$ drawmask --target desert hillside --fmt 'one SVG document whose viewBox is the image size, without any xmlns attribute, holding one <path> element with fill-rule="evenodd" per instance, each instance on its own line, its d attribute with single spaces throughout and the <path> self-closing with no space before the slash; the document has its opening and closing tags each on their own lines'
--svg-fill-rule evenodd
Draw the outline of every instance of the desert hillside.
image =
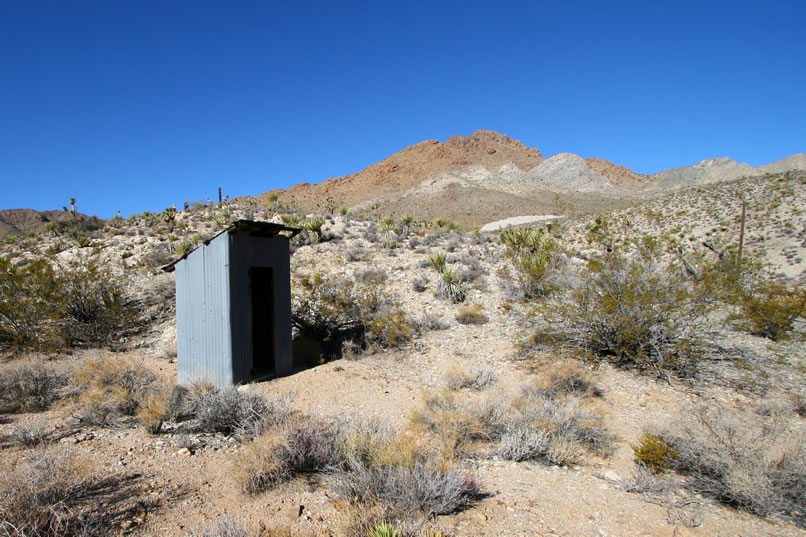
<svg viewBox="0 0 806 537">
<path fill-rule="evenodd" d="M 5 210 L 0 210 L 0 240 L 12 235 L 40 234 L 48 230 L 48 228 L 75 218 L 69 211 L 36 211 L 32 209 L 7 209 Z M 92 221 L 91 217 L 77 213 L 77 218 L 83 221 Z"/>
<path fill-rule="evenodd" d="M 76 219 L 41 233 L 8 236 L 0 253 L 0 535 L 256 536 L 468 536 L 489 535 L 806 536 L 805 370 L 806 172 L 784 172 L 689 186 L 675 174 L 679 188 L 598 213 L 575 214 L 498 234 L 464 230 L 435 204 L 425 219 L 372 207 L 332 214 L 294 209 L 283 195 L 264 206 L 248 201 L 107 220 L 97 227 Z M 292 299 L 295 345 L 295 374 L 231 389 L 176 385 L 175 276 L 160 268 L 196 248 L 238 219 L 279 222 L 304 230 L 292 240 Z M 411 196 L 433 196 L 444 182 L 459 194 L 485 181 L 513 188 L 538 179 L 551 193 L 585 166 L 596 176 L 580 182 L 575 199 L 594 199 L 606 190 L 643 191 L 650 180 L 606 163 L 566 154 L 544 159 L 535 149 L 517 165 L 495 160 L 457 172 L 454 166 L 403 185 Z M 477 145 L 500 152 L 528 152 L 509 139 L 480 134 L 415 150 L 445 152 L 450 167 Z M 738 258 L 742 202 L 746 201 L 742 258 Z M 497 199 L 515 204 L 520 193 L 498 190 Z"/>
</svg>

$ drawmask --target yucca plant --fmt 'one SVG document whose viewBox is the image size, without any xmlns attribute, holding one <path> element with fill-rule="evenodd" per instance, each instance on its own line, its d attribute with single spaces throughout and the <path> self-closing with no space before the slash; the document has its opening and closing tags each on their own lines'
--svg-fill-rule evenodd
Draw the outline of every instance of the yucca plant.
<svg viewBox="0 0 806 537">
<path fill-rule="evenodd" d="M 322 231 L 322 227 L 325 223 L 325 219 L 321 217 L 313 217 L 302 224 L 303 229 L 310 232 L 314 234 L 314 239 L 316 243 L 324 241 L 324 235 Z"/>
<path fill-rule="evenodd" d="M 186 256 L 193 250 L 194 246 L 194 240 L 186 238 L 180 241 L 174 248 L 175 253 L 178 258 L 182 258 Z"/>
<path fill-rule="evenodd" d="M 436 296 L 440 298 L 444 298 L 449 300 L 453 303 L 459 303 L 464 302 L 466 295 L 466 288 L 455 271 L 447 270 L 442 271 L 442 276 L 437 285 Z"/>
<path fill-rule="evenodd" d="M 382 220 L 380 228 L 383 235 L 385 248 L 394 248 L 397 246 L 398 230 L 393 216 L 388 216 Z"/>
<path fill-rule="evenodd" d="M 430 262 L 437 272 L 442 273 L 445 271 L 446 267 L 447 256 L 444 252 L 440 252 L 433 255 L 427 256 Z"/>
<path fill-rule="evenodd" d="M 397 529 L 390 525 L 385 523 L 381 523 L 371 530 L 368 537 L 401 537 L 401 532 Z"/>
</svg>

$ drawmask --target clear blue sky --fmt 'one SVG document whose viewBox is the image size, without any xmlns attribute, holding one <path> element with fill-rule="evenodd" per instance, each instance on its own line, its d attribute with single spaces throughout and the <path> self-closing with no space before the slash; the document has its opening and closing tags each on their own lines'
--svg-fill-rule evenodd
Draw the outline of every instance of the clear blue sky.
<svg viewBox="0 0 806 537">
<path fill-rule="evenodd" d="M 74 195 L 80 211 L 104 217 L 151 210 L 215 196 L 219 185 L 233 197 L 353 173 L 419 141 L 492 129 L 539 148 L 545 157 L 562 151 L 607 159 L 645 174 L 725 155 L 755 167 L 806 150 L 806 1 L 799 1 L 481 2 L 370 2 L 38 1 L 0 3 L 0 208 L 60 209 Z"/>
</svg>

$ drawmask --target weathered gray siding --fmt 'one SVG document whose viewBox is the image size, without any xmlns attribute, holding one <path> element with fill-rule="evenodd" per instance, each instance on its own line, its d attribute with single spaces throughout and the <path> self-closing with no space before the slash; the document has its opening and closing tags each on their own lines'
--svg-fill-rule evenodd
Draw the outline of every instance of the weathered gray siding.
<svg viewBox="0 0 806 537">
<path fill-rule="evenodd" d="M 288 375 L 293 369 L 293 358 L 291 344 L 290 269 L 289 241 L 287 237 L 279 235 L 270 238 L 252 236 L 247 230 L 230 234 L 230 284 L 232 292 L 231 308 L 232 334 L 233 378 L 235 382 L 247 381 L 251 379 L 252 357 L 252 312 L 251 295 L 249 287 L 249 269 L 253 267 L 269 267 L 273 268 L 274 290 L 274 359 L 274 375 Z"/>
<path fill-rule="evenodd" d="M 194 251 L 185 259 L 176 265 L 177 347 L 178 381 L 184 383 L 200 380 L 210 381 L 219 387 L 233 383 L 230 313 L 229 258 L 229 234 L 225 233 L 212 240 L 209 244 Z"/>
</svg>

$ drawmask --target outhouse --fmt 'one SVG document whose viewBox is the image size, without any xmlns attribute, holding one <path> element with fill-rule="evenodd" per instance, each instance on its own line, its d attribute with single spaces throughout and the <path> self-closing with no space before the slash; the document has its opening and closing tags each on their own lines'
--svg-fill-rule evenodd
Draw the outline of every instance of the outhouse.
<svg viewBox="0 0 806 537">
<path fill-rule="evenodd" d="M 293 366 L 291 332 L 290 261 L 289 239 L 299 230 L 274 223 L 239 220 L 183 257 L 162 269 L 176 272 L 176 317 L 178 382 L 208 381 L 218 386 L 226 386 L 290 373 Z"/>
</svg>

